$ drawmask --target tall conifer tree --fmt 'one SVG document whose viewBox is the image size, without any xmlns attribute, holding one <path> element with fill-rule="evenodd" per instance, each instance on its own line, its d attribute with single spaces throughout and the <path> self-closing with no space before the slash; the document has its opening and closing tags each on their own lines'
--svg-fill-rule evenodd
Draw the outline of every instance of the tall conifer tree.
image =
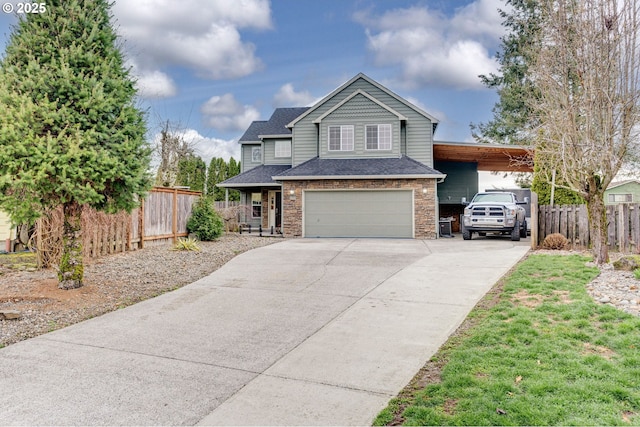
<svg viewBox="0 0 640 427">
<path fill-rule="evenodd" d="M 59 287 L 67 289 L 82 286 L 83 274 L 80 217 L 83 204 L 108 212 L 133 209 L 141 195 L 149 188 L 150 180 L 147 173 L 151 152 L 144 138 L 146 130 L 144 115 L 134 106 L 136 91 L 128 70 L 124 67 L 122 54 L 117 45 L 118 39 L 111 22 L 110 3 L 106 0 L 48 0 L 44 13 L 24 15 L 14 29 L 0 67 L 0 204 L 16 223 L 33 222 L 47 210 L 61 205 L 64 213 L 63 254 L 59 267 Z"/>
</svg>

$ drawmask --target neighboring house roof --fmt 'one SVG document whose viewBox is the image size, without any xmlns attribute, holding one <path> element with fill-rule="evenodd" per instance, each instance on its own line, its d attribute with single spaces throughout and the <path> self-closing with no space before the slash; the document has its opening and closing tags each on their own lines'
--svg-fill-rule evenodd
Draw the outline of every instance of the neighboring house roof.
<svg viewBox="0 0 640 427">
<path fill-rule="evenodd" d="M 399 96 L 387 88 L 381 85 L 364 74 L 360 73 L 348 81 L 340 86 L 315 104 L 302 114 L 291 121 L 287 126 L 288 128 L 292 128 L 297 122 L 312 112 L 334 96 L 356 81 L 361 78 L 397 100 L 403 104 L 411 108 L 431 121 L 433 128 L 433 133 L 436 130 L 439 120 L 405 99 Z"/>
<path fill-rule="evenodd" d="M 640 185 L 640 181 L 639 181 L 635 179 L 628 179 L 630 180 L 626 180 L 612 183 L 611 182 L 607 188 L 607 190 L 611 190 L 617 187 L 618 187 L 631 183 L 635 183 Z"/>
<path fill-rule="evenodd" d="M 245 172 L 230 178 L 216 185 L 219 187 L 228 187 L 232 188 L 245 187 L 272 186 L 280 186 L 280 184 L 274 181 L 272 177 L 281 173 L 292 167 L 289 165 L 260 165 Z"/>
<path fill-rule="evenodd" d="M 276 108 L 272 115 L 267 121 L 253 121 L 247 130 L 239 140 L 240 143 L 259 143 L 265 137 L 282 137 L 291 135 L 291 130 L 286 125 L 309 109 L 309 107 L 295 107 L 291 108 Z"/>
<path fill-rule="evenodd" d="M 329 159 L 316 157 L 300 164 L 281 173 L 273 176 L 273 180 L 330 179 L 381 179 L 404 178 L 445 178 L 446 175 L 436 170 L 406 156 L 396 158 L 374 158 L 352 159 Z"/>
</svg>

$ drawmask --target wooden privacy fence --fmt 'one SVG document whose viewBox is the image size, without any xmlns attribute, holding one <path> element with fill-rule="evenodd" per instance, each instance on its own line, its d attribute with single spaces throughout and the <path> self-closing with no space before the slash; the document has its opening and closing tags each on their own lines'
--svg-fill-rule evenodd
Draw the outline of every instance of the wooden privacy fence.
<svg viewBox="0 0 640 427">
<path fill-rule="evenodd" d="M 585 249 L 590 247 L 590 243 L 587 205 L 561 205 L 555 206 L 541 205 L 538 209 L 538 232 L 537 243 L 541 244 L 546 236 L 553 233 L 560 233 L 567 238 L 572 249 Z M 622 252 L 629 252 L 640 253 L 640 204 L 626 204 L 610 205 L 606 206 L 607 226 L 607 244 L 610 249 Z"/>
<path fill-rule="evenodd" d="M 186 224 L 191 214 L 193 203 L 201 196 L 200 192 L 172 188 L 154 187 L 141 202 L 139 207 L 128 213 L 109 214 L 98 212 L 85 206 L 82 213 L 82 227 L 83 253 L 85 257 L 95 258 L 108 254 L 134 250 L 145 247 L 146 244 L 160 244 L 174 242 L 178 237 L 187 236 Z M 40 263 L 45 266 L 57 264 L 60 256 L 59 251 L 63 224 L 62 209 L 60 208 L 37 220 L 35 238 Z"/>
<path fill-rule="evenodd" d="M 193 203 L 201 196 L 201 192 L 173 188 L 155 187 L 141 203 L 140 207 L 132 211 L 131 230 L 131 243 L 141 248 L 145 247 L 145 242 L 154 241 L 165 243 L 170 241 L 175 242 L 177 238 L 187 236 L 186 224 L 191 214 Z"/>
</svg>

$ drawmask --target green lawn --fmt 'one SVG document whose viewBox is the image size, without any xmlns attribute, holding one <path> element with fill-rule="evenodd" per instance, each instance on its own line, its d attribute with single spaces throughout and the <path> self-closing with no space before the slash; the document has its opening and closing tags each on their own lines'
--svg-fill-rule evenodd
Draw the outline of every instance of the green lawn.
<svg viewBox="0 0 640 427">
<path fill-rule="evenodd" d="M 503 290 L 488 295 L 496 304 L 481 303 L 470 315 L 472 326 L 451 338 L 429 364 L 441 368 L 441 381 L 431 380 L 425 385 L 407 389 L 381 412 L 375 421 L 375 425 L 395 424 L 400 421 L 407 425 L 631 425 L 640 423 L 640 319 L 608 306 L 597 305 L 587 294 L 585 287 L 598 273 L 597 268 L 585 267 L 588 257 L 533 255 L 522 261 L 501 285 Z"/>
</svg>

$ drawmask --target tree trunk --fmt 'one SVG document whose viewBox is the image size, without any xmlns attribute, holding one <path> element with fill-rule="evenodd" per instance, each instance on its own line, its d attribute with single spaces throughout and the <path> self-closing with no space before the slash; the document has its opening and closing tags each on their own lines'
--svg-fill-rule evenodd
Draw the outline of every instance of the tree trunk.
<svg viewBox="0 0 640 427">
<path fill-rule="evenodd" d="M 587 205 L 589 225 L 592 244 L 592 248 L 595 264 L 600 265 L 604 264 L 609 261 L 607 241 L 607 222 L 606 211 L 604 203 L 604 194 L 598 190 L 595 194 L 589 194 L 587 197 Z"/>
<path fill-rule="evenodd" d="M 58 276 L 60 289 L 74 289 L 83 286 L 83 265 L 81 235 L 81 217 L 82 207 L 76 201 L 68 202 L 63 205 L 64 220 L 63 231 L 63 252 L 59 268 Z"/>
</svg>

